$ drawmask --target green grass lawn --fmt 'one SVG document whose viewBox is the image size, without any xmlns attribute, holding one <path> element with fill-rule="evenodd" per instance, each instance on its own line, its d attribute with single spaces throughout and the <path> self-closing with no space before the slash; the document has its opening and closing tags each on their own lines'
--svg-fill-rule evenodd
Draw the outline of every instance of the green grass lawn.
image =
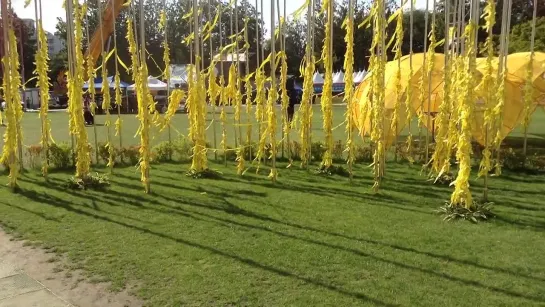
<svg viewBox="0 0 545 307">
<path fill-rule="evenodd" d="M 114 289 L 137 285 L 136 292 L 151 306 L 342 306 L 366 305 L 389 306 L 545 306 L 545 202 L 541 199 L 545 193 L 544 176 L 510 173 L 491 178 L 491 195 L 497 217 L 487 223 L 445 222 L 433 212 L 449 198 L 452 187 L 431 185 L 420 173 L 420 167 L 394 163 L 388 163 L 382 190 L 379 194 L 371 194 L 372 178 L 369 168 L 361 164 L 356 166 L 354 184 L 343 177 L 322 177 L 297 168 L 286 169 L 280 164 L 279 183 L 273 184 L 265 178 L 269 171 L 265 167 L 259 175 L 249 172 L 243 177 L 236 176 L 235 164 L 230 161 L 228 167 L 211 162 L 211 167 L 224 173 L 221 179 L 191 179 L 184 175 L 190 165 L 170 163 L 153 164 L 151 174 L 151 195 L 145 195 L 139 181 L 140 173 L 133 167 L 118 167 L 110 177 L 111 187 L 104 191 L 73 191 L 63 187 L 73 172 L 53 172 L 48 183 L 34 170 L 24 172 L 20 181 L 21 192 L 14 194 L 5 187 L 7 176 L 0 176 L 0 226 L 53 252 L 65 253 L 73 261 L 65 270 L 82 267 L 94 280 L 111 281 Z M 23 121 L 24 144 L 29 145 L 39 143 L 40 125 L 37 113 L 25 113 Z M 57 142 L 69 141 L 67 113 L 54 111 L 51 115 L 53 136 Z M 138 144 L 139 139 L 134 137 L 138 124 L 134 115 L 123 115 L 124 145 Z M 545 113 L 540 110 L 535 113 L 530 130 L 530 137 L 537 140 L 544 139 Z M 334 138 L 344 141 L 344 106 L 338 104 L 334 109 Z M 173 120 L 172 137 L 187 133 L 187 114 L 177 114 Z M 315 105 L 313 125 L 314 140 L 323 140 L 319 107 Z M 105 141 L 104 116 L 97 116 L 99 141 Z M 234 145 L 233 113 L 229 110 L 228 142 Z M 154 128 L 152 144 L 168 139 L 168 131 L 159 132 Z M 477 198 L 482 192 L 482 181 L 473 177 L 472 190 Z M 209 143 L 213 144 L 213 125 L 207 130 Z M 88 127 L 90 142 L 94 144 L 93 127 Z M 522 132 L 517 128 L 510 138 L 520 138 Z M 107 172 L 102 166 L 95 166 L 97 172 Z M 219 147 L 220 124 L 216 132 Z M 254 125 L 254 139 L 258 130 Z"/>
<path fill-rule="evenodd" d="M 491 180 L 491 195 L 497 217 L 487 223 L 445 222 L 433 212 L 450 194 L 452 188 L 432 185 L 419 175 L 420 167 L 391 163 L 387 167 L 383 190 L 378 194 L 370 193 L 372 179 L 369 168 L 358 165 L 353 186 L 343 177 L 323 177 L 298 169 L 281 169 L 278 184 L 272 184 L 266 178 L 266 169 L 259 176 L 249 172 L 245 177 L 235 176 L 235 167 L 231 162 L 228 168 L 215 164 L 211 167 L 224 172 L 221 179 L 193 179 L 183 176 L 189 165 L 169 164 L 154 165 L 151 173 L 152 195 L 144 195 L 135 167 L 118 168 L 110 178 L 112 185 L 107 191 L 73 191 L 63 187 L 71 173 L 53 173 L 48 184 L 35 172 L 24 173 L 19 194 L 11 193 L 5 185 L 0 185 L 0 222 L 4 228 L 54 252 L 65 253 L 72 261 L 72 268 L 83 268 L 96 280 L 111 281 L 114 289 L 137 284 L 137 294 L 153 306 L 348 306 L 362 305 L 395 306 L 544 306 L 545 299 L 545 204 L 542 199 L 545 192 L 545 178 L 541 176 L 507 173 Z M 474 181 L 471 186 L 476 197 L 481 193 L 481 181 Z"/>
<path fill-rule="evenodd" d="M 25 113 L 22 122 L 24 145 L 39 144 L 41 132 L 40 120 L 37 113 Z M 53 138 L 58 142 L 70 142 L 68 127 L 68 114 L 64 112 L 50 112 L 49 116 L 51 120 Z M 138 144 L 140 140 L 134 136 L 138 128 L 139 123 L 135 115 L 122 115 L 123 125 L 123 145 L 133 145 Z M 346 105 L 334 105 L 333 127 L 337 129 L 333 131 L 334 140 L 346 141 L 345 123 L 344 125 Z M 534 114 L 529 130 L 529 138 L 545 139 L 545 113 L 541 107 Z M 188 135 L 188 119 L 187 114 L 176 114 L 172 121 L 171 137 L 175 139 L 179 134 Z M 322 118 L 319 104 L 314 106 L 314 114 L 312 124 L 314 141 L 323 141 Z M 227 108 L 227 136 L 229 145 L 234 147 L 235 141 L 234 115 L 232 108 Z M 107 129 L 103 124 L 105 120 L 105 115 L 98 115 L 96 119 L 98 142 L 106 142 Z M 157 128 L 153 128 L 152 135 L 152 145 L 168 139 L 168 128 L 161 132 Z M 207 117 L 209 126 L 207 133 L 208 142 L 214 146 L 214 127 L 213 120 L 214 116 L 211 109 Z M 216 143 L 218 148 L 221 140 L 221 124 L 219 120 L 219 108 L 216 117 Z M 258 136 L 258 130 L 252 110 L 251 124 L 253 122 L 253 140 L 256 141 Z M 516 127 L 511 136 L 519 138 L 523 136 L 521 127 Z M 93 127 L 87 127 L 90 143 L 94 145 L 94 136 Z M 279 140 L 282 134 L 281 130 L 279 109 L 277 109 L 279 122 L 277 133 Z M 414 136 L 418 135 L 416 118 L 412 126 Z M 299 140 L 297 132 L 293 131 L 291 135 L 292 140 Z M 245 112 L 242 117 L 242 123 L 246 123 L 247 119 Z M 400 134 L 403 136 L 408 134 L 408 128 Z M 356 137 L 356 142 L 362 142 L 361 137 Z M 0 134 L 4 131 L 5 127 L 0 127 Z M 115 120 L 116 115 L 112 115 L 112 124 Z M 244 125 L 242 132 L 244 136 L 246 127 Z M 119 144 L 116 137 L 113 144 Z M 0 139 L 0 146 L 4 140 Z"/>
</svg>

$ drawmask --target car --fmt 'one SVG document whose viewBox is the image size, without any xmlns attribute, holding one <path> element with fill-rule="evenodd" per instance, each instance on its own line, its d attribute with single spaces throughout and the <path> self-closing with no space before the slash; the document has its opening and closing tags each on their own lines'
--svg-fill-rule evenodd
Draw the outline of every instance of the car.
<svg viewBox="0 0 545 307">
<path fill-rule="evenodd" d="M 1 110 L 4 111 L 6 110 L 6 104 L 5 100 L 2 99 L 0 106 L 1 106 Z M 26 110 L 25 104 L 22 100 L 21 102 L 21 106 L 24 113 Z"/>
</svg>

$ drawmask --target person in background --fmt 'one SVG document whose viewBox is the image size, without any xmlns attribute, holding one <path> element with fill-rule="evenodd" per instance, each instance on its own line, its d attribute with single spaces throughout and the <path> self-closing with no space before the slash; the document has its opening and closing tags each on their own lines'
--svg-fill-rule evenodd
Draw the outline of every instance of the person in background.
<svg viewBox="0 0 545 307">
<path fill-rule="evenodd" d="M 298 96 L 297 92 L 295 88 L 295 79 L 293 78 L 289 78 L 286 82 L 286 88 L 288 93 L 289 101 L 287 109 L 288 121 L 290 124 L 292 120 L 294 113 L 295 105 L 298 101 Z"/>
<path fill-rule="evenodd" d="M 30 97 L 27 97 L 26 100 L 26 107 L 27 109 L 31 109 L 31 102 Z"/>
<path fill-rule="evenodd" d="M 84 98 L 84 116 L 85 124 L 88 125 L 93 125 L 94 123 L 94 117 L 91 112 L 90 109 L 90 103 L 91 103 L 89 95 L 85 95 Z"/>
</svg>

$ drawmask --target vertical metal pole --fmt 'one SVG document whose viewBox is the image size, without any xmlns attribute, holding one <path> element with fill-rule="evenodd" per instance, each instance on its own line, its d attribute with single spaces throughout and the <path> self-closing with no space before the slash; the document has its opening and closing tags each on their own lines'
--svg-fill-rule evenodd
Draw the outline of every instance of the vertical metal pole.
<svg viewBox="0 0 545 307">
<path fill-rule="evenodd" d="M 240 75 L 241 77 L 240 68 L 240 63 L 239 59 L 240 55 L 239 46 L 239 30 L 238 7 L 238 0 L 234 0 L 235 27 L 235 31 L 236 35 L 235 38 L 236 65 L 236 74 L 237 78 L 236 81 L 237 97 L 239 97 L 239 93 L 241 89 L 240 86 Z M 241 123 L 240 119 L 241 115 L 239 111 L 239 119 L 236 123 L 238 126 L 238 142 L 240 147 L 243 148 L 243 140 Z M 242 100 L 234 103 L 242 104 Z M 241 105 L 240 108 L 241 110 Z"/>
<path fill-rule="evenodd" d="M 194 14 L 198 14 L 197 8 L 196 7 L 194 1 L 191 1 L 190 6 L 193 13 Z M 190 56 L 190 64 L 193 64 L 193 47 L 191 46 L 189 46 Z M 193 24 L 194 24 L 192 20 L 190 20 L 189 23 L 189 32 L 190 34 L 193 33 Z M 196 39 L 195 37 L 194 39 Z"/>
<path fill-rule="evenodd" d="M 308 11 L 310 16 L 309 28 L 310 36 L 310 57 L 314 57 L 314 30 L 315 22 L 315 0 L 310 0 Z M 312 115 L 309 121 L 308 146 L 309 163 L 312 163 Z M 314 98 L 315 99 L 314 88 L 310 98 L 309 108 L 309 112 L 312 111 Z M 307 165 L 307 171 L 309 169 Z"/>
<path fill-rule="evenodd" d="M 349 94 L 347 98 L 348 126 L 348 138 L 349 142 L 353 142 L 353 119 L 352 108 L 353 100 L 352 102 L 353 94 L 353 72 L 352 76 L 348 76 L 352 82 Z M 348 0 L 348 13 L 349 25 L 352 30 L 352 40 L 353 38 L 354 12 L 354 0 Z M 349 177 L 350 183 L 353 183 L 353 162 L 350 157 L 351 157 L 351 152 L 353 147 L 348 147 L 349 152 L 348 153 L 348 167 Z M 397 147 L 397 132 L 396 133 L 396 149 Z M 398 65 L 400 65 L 400 61 L 399 59 Z M 397 159 L 397 152 L 396 154 L 396 161 Z M 353 63 L 353 57 L 352 59 L 352 65 Z M 395 130 L 397 131 L 397 125 Z M 400 1 L 403 3 L 403 0 Z M 344 73 L 348 73 L 351 71 L 347 72 Z M 349 69 L 348 67 L 345 69 Z"/>
<path fill-rule="evenodd" d="M 198 0 L 193 0 L 193 4 L 194 12 L 193 16 L 194 38 L 194 53 L 196 58 L 195 59 L 195 71 L 197 78 L 200 78 L 200 62 L 198 58 L 200 54 L 200 45 L 199 28 L 198 7 Z"/>
<path fill-rule="evenodd" d="M 284 52 L 283 37 L 283 23 L 281 22 L 280 5 L 280 1 L 276 0 L 276 4 L 278 9 L 277 12 L 278 23 L 279 37 L 278 36 L 279 42 L 280 50 Z M 285 121 L 281 120 L 282 125 L 281 130 L 281 137 L 282 135 L 281 144 L 281 156 L 283 160 L 285 157 L 285 140 L 284 142 L 285 136 L 284 122 Z M 282 110 L 282 106 L 281 108 L 281 115 L 282 117 L 286 116 Z M 279 81 L 283 81 L 281 77 Z M 280 98 L 281 102 L 282 98 Z"/>
<path fill-rule="evenodd" d="M 112 18 L 113 30 L 114 50 L 116 75 L 117 75 L 119 70 L 118 67 L 118 59 L 117 44 L 116 23 L 116 18 L 114 17 Z M 122 144 L 122 131 L 119 131 L 119 147 L 120 151 L 123 148 Z M 117 106 L 117 110 L 118 120 L 122 121 L 121 120 L 120 118 L 121 116 L 121 106 L 119 105 Z M 112 6 L 112 13 L 114 10 L 114 1 L 110 1 Z"/>
<path fill-rule="evenodd" d="M 431 107 L 431 103 L 432 87 L 431 89 L 432 76 L 434 67 L 431 67 L 428 76 L 428 88 L 427 111 L 427 127 L 426 131 L 425 150 L 425 158 L 424 163 L 427 164 L 429 160 L 429 139 L 430 129 L 434 130 L 431 126 L 431 120 L 432 114 Z M 431 28 L 435 31 L 436 11 L 436 0 L 433 0 L 433 7 L 432 24 Z M 435 63 L 434 59 L 428 59 L 429 62 Z M 430 47 L 435 49 L 435 46 L 430 46 Z M 447 5 L 445 2 L 445 6 Z M 450 0 L 445 0 L 448 1 Z"/>
<path fill-rule="evenodd" d="M 216 100 L 212 101 L 211 99 L 210 104 L 212 105 L 213 121 L 213 133 L 214 149 L 217 149 L 217 137 L 216 132 L 217 134 L 216 115 Z M 209 39 L 210 59 L 210 68 L 209 74 L 216 73 L 214 72 L 215 68 L 213 65 L 214 61 L 213 62 L 214 53 L 212 36 L 211 34 Z M 208 20 L 211 24 L 212 20 L 212 16 L 211 11 L 212 1 L 208 0 Z M 214 158 L 216 162 L 218 158 L 217 151 L 217 150 L 214 150 Z M 210 28 L 210 32 L 214 31 Z M 218 8 L 218 11 L 222 9 Z M 216 82 L 216 80 L 213 81 Z"/>
<path fill-rule="evenodd" d="M 533 7 L 532 28 L 530 44 L 530 50 L 531 56 L 530 54 L 531 59 L 530 59 L 532 67 L 532 72 L 533 72 L 534 50 L 535 38 L 536 24 L 537 4 L 537 0 L 533 0 Z M 528 130 L 527 126 L 525 126 L 524 133 L 523 150 L 524 162 L 526 161 L 527 151 L 527 138 Z M 529 80 L 525 81 L 529 83 Z"/>
<path fill-rule="evenodd" d="M 429 0 L 426 0 L 425 15 L 424 39 L 423 46 L 424 44 L 423 57 L 423 73 L 427 73 L 427 67 L 429 59 L 427 59 L 428 39 L 428 34 L 429 36 L 428 30 L 429 8 Z M 421 151 L 422 149 L 422 127 L 423 123 L 419 119 L 419 144 L 418 146 Z M 424 112 L 424 102 L 423 99 L 420 103 L 420 111 L 422 115 Z M 422 156 L 420 152 L 420 159 L 422 159 Z M 418 89 L 423 91 L 423 88 Z M 427 154 L 427 147 L 426 152 Z M 422 96 L 424 95 L 419 95 Z M 429 114 L 429 109 L 428 112 Z"/>
<path fill-rule="evenodd" d="M 271 84 L 270 91 L 277 91 L 276 86 L 276 61 L 275 57 L 276 53 L 275 48 L 275 42 L 274 33 L 271 33 L 271 59 L 270 63 L 271 71 Z M 275 25 L 275 5 L 274 0 L 271 0 L 271 14 L 270 18 L 271 24 L 271 29 L 274 29 Z M 277 152 L 273 151 L 272 158 L 272 169 L 275 170 L 276 168 L 276 153 Z M 277 181 L 273 176 L 273 182 Z M 272 144 L 273 148 L 277 144 Z M 274 100 L 272 103 L 275 104 Z M 276 132 L 271 132 L 274 133 Z"/>
<path fill-rule="evenodd" d="M 223 27 L 222 18 L 224 11 L 222 2 L 220 2 L 218 9 L 221 11 L 219 15 L 219 46 L 220 54 L 219 52 L 220 70 L 220 80 L 223 80 L 223 86 L 225 86 L 224 66 L 222 50 L 223 48 Z M 224 166 L 227 166 L 227 156 L 225 151 L 223 154 L 224 162 Z M 219 101 L 222 103 L 222 112 L 225 112 L 225 101 Z M 226 129 L 225 126 L 225 122 L 222 121 L 222 129 Z M 220 100 L 221 100 L 221 96 L 220 95 Z M 222 87 L 222 91 L 224 90 Z"/>
<path fill-rule="evenodd" d="M 260 67 L 260 46 L 261 44 L 259 32 L 260 32 L 259 28 L 260 28 L 258 5 L 258 0 L 255 0 L 256 16 L 255 14 L 256 24 L 256 71 L 261 68 Z M 258 118 L 257 117 L 258 135 L 258 143 L 261 136 L 261 128 L 262 120 Z M 256 81 L 255 83 L 256 93 L 256 98 L 257 96 L 257 86 L 259 86 Z M 256 107 L 259 108 L 259 105 L 258 107 L 256 103 Z M 253 80 L 257 81 L 255 78 Z"/>
<path fill-rule="evenodd" d="M 143 4 L 145 0 L 140 0 L 139 4 L 140 22 L 140 40 L 141 56 L 140 63 L 143 68 L 146 63 L 146 53 L 145 30 L 145 17 L 144 13 Z M 147 193 L 150 193 L 149 172 L 149 167 L 146 174 L 147 181 L 147 185 L 146 189 Z M 149 116 L 145 116 L 144 127 L 149 127 Z M 147 80 L 142 80 L 142 82 L 147 82 Z M 142 97 L 142 99 L 147 99 L 146 97 Z M 147 108 L 146 110 L 143 112 L 148 112 Z"/>
<path fill-rule="evenodd" d="M 164 8 L 165 12 L 165 19 L 166 17 L 164 28 L 164 39 L 166 44 L 168 44 L 168 19 L 166 9 L 166 0 L 163 0 L 162 4 Z M 167 128 L 168 134 L 168 140 L 169 146 L 168 157 L 169 161 L 172 160 L 172 140 L 171 127 L 171 123 L 170 121 Z M 166 101 L 168 106 L 170 95 L 170 79 L 166 79 L 167 87 L 167 99 Z M 166 71 L 170 69 L 169 67 L 165 67 L 165 71 Z"/>
<path fill-rule="evenodd" d="M 74 61 L 75 57 L 74 52 L 74 39 L 73 34 L 74 36 L 73 21 L 73 4 L 72 0 L 66 0 L 66 16 L 67 38 L 68 60 L 68 67 L 70 78 L 74 78 L 74 70 L 75 66 Z M 72 158 L 73 166 L 77 165 L 76 164 L 75 142 L 76 142 L 74 135 L 70 133 L 71 138 Z M 67 103 L 73 103 L 70 99 Z"/>
</svg>

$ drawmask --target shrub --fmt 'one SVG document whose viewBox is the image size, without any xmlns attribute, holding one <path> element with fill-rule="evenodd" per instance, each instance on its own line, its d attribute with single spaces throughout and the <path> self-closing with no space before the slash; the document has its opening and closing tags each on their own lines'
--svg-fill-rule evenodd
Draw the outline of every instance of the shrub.
<svg viewBox="0 0 545 307">
<path fill-rule="evenodd" d="M 90 175 L 84 178 L 77 178 L 73 177 L 68 181 L 67 187 L 71 189 L 82 189 L 84 190 L 89 188 L 94 189 L 102 189 L 110 185 L 107 175 L 101 175 L 97 173 L 94 175 Z"/>
<path fill-rule="evenodd" d="M 186 137 L 182 136 L 177 139 L 178 140 L 173 141 L 172 145 L 172 149 L 174 154 L 179 161 L 188 161 L 190 158 L 192 154 L 192 148 L 193 146 L 191 141 Z"/>
<path fill-rule="evenodd" d="M 164 162 L 169 161 L 173 158 L 174 152 L 174 142 L 171 142 L 165 141 L 158 144 L 152 148 L 152 152 L 153 152 L 155 157 L 154 161 L 159 162 Z"/>
<path fill-rule="evenodd" d="M 522 153 L 523 152 L 513 150 L 513 148 L 509 148 L 505 150 L 501 150 L 500 155 L 501 166 L 511 170 L 519 170 L 523 168 L 524 166 L 524 157 Z"/>
<path fill-rule="evenodd" d="M 332 165 L 328 167 L 321 165 L 316 172 L 316 174 L 321 175 L 325 175 L 329 176 L 336 175 L 347 177 L 351 174 L 344 168 L 345 167 Z"/>
<path fill-rule="evenodd" d="M 355 161 L 358 162 L 371 162 L 373 159 L 373 154 L 371 150 L 371 148 L 368 144 L 364 144 L 362 145 L 356 145 L 355 150 Z"/>
<path fill-rule="evenodd" d="M 66 169 L 72 166 L 72 150 L 70 145 L 66 143 L 58 143 L 60 144 L 52 143 L 49 148 L 49 156 L 51 165 L 58 169 Z"/>
<path fill-rule="evenodd" d="M 313 142 L 311 145 L 311 160 L 316 161 L 321 161 L 324 153 L 325 153 L 326 149 L 323 143 L 321 142 Z"/>
<path fill-rule="evenodd" d="M 337 140 L 339 141 L 335 142 L 333 147 L 332 154 L 332 159 L 336 161 L 343 161 L 344 150 L 345 150 L 343 143 L 341 140 Z"/>
<path fill-rule="evenodd" d="M 131 165 L 136 165 L 139 161 L 140 157 L 140 153 L 139 152 L 140 146 L 130 146 L 122 149 L 121 150 L 121 155 L 123 159 L 124 160 L 128 160 Z"/>
<path fill-rule="evenodd" d="M 529 156 L 527 159 L 528 164 L 533 168 L 537 170 L 545 170 L 545 157 L 544 155 L 540 155 L 534 154 L 533 156 Z"/>
<path fill-rule="evenodd" d="M 98 145 L 99 157 L 106 165 L 109 161 L 109 151 L 107 145 L 106 147 L 106 143 L 99 143 Z M 118 157 L 119 155 L 119 151 L 118 149 L 114 147 L 113 150 L 113 158 L 114 162 Z"/>
<path fill-rule="evenodd" d="M 40 167 L 41 157 L 43 147 L 39 144 L 35 145 L 31 145 L 26 147 L 26 154 L 28 158 L 30 168 L 35 169 Z"/>
<path fill-rule="evenodd" d="M 300 143 L 296 141 L 292 141 L 291 151 L 293 160 L 300 160 L 301 158 L 301 152 L 302 148 L 301 143 Z"/>
<path fill-rule="evenodd" d="M 495 216 L 491 209 L 494 203 L 481 203 L 474 201 L 473 206 L 469 209 L 463 206 L 452 206 L 449 202 L 445 202 L 445 204 L 439 208 L 436 212 L 444 216 L 444 220 L 449 221 L 458 220 L 456 219 L 467 220 L 476 223 L 479 221 L 485 221 L 490 218 Z"/>
<path fill-rule="evenodd" d="M 221 153 L 220 155 L 222 159 L 225 159 L 229 161 L 235 161 L 237 157 L 236 152 L 236 150 L 229 146 L 227 146 L 227 150 L 226 151 Z"/>
<path fill-rule="evenodd" d="M 250 161 L 254 159 L 256 157 L 257 151 L 257 144 L 255 143 L 250 143 L 252 144 L 245 143 L 243 149 L 243 153 L 242 151 L 243 156 L 246 161 Z"/>
</svg>

